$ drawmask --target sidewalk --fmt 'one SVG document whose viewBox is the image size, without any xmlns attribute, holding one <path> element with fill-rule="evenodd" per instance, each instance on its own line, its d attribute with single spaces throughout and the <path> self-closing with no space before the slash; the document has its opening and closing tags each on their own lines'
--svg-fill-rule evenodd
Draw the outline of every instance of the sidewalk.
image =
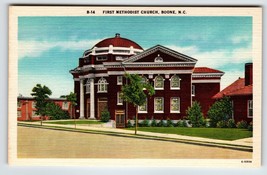
<svg viewBox="0 0 267 175">
<path fill-rule="evenodd" d="M 220 147 L 234 149 L 246 151 L 252 151 L 253 145 L 253 138 L 247 138 L 238 140 L 230 141 L 213 139 L 196 137 L 171 134 L 156 133 L 148 132 L 137 131 L 137 135 L 134 135 L 134 131 L 132 130 L 127 130 L 123 129 L 113 128 L 104 127 L 100 125 L 76 125 L 76 130 L 74 125 L 69 125 L 49 124 L 43 123 L 43 127 L 42 125 L 41 127 L 39 122 L 31 122 L 33 123 L 25 122 L 18 122 L 19 125 L 26 126 L 32 126 L 45 128 L 50 129 L 48 128 L 53 129 L 53 127 L 59 127 L 56 129 L 62 128 L 59 130 L 64 130 L 64 128 L 68 130 L 68 131 L 79 132 L 96 132 L 104 134 L 121 136 L 126 137 L 132 137 L 137 138 L 150 139 L 168 141 L 173 141 L 187 143 L 192 144 L 203 145 L 207 146 Z"/>
</svg>

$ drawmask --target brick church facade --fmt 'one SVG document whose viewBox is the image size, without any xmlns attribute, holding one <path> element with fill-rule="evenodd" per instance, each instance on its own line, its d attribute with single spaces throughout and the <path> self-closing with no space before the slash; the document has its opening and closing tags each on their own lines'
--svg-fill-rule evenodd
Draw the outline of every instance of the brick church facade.
<svg viewBox="0 0 267 175">
<path fill-rule="evenodd" d="M 205 116 L 209 108 L 215 100 L 213 96 L 220 92 L 220 85 L 221 77 L 224 73 L 215 69 L 204 67 L 194 67 L 198 60 L 163 46 L 157 45 L 145 50 L 135 42 L 125 38 L 120 37 L 120 34 L 116 34 L 115 37 L 104 39 L 90 49 L 85 51 L 83 55 L 79 60 L 79 66 L 69 72 L 73 75 L 74 83 L 74 90 L 77 95 L 78 105 L 76 106 L 75 113 L 76 118 L 99 119 L 102 111 L 107 108 L 110 113 L 111 117 L 117 127 L 124 127 L 127 120 L 132 120 L 136 114 L 134 106 L 123 101 L 120 96 L 121 88 L 126 82 L 124 75 L 126 72 L 132 74 L 137 74 L 142 77 L 142 81 L 152 83 L 155 90 L 155 95 L 148 97 L 145 105 L 138 107 L 138 113 L 139 119 L 167 119 L 176 120 L 183 119 L 186 115 L 186 111 L 196 99 L 200 103 Z"/>
</svg>

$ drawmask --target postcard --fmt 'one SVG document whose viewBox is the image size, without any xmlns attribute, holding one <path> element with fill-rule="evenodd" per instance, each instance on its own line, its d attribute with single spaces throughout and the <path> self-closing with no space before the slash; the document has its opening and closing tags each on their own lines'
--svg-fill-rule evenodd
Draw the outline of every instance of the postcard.
<svg viewBox="0 0 267 175">
<path fill-rule="evenodd" d="M 261 154 L 262 46 L 262 7 L 207 7 L 151 6 L 18 6 L 14 5 L 9 7 L 9 84 L 8 105 L 9 123 L 8 149 L 9 164 L 32 166 L 36 165 L 107 166 L 216 167 L 261 167 Z"/>
</svg>

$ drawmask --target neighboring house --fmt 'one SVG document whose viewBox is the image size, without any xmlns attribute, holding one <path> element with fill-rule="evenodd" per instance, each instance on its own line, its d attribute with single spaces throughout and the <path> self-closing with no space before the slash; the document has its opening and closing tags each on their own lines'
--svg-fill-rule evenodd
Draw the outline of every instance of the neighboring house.
<svg viewBox="0 0 267 175">
<path fill-rule="evenodd" d="M 17 120 L 19 121 L 36 120 L 40 120 L 41 118 L 40 116 L 36 114 L 36 110 L 35 105 L 36 103 L 33 97 L 27 97 L 19 96 L 17 99 Z M 57 104 L 64 110 L 69 112 L 69 114 L 71 110 L 70 109 L 71 107 L 70 102 L 66 101 L 66 99 L 64 98 L 49 98 L 49 101 L 52 101 Z M 43 118 L 45 119 L 49 119 L 48 115 Z"/>
<path fill-rule="evenodd" d="M 233 119 L 237 122 L 241 121 L 243 120 L 248 122 L 249 124 L 253 119 L 253 65 L 252 63 L 248 63 L 246 64 L 245 65 L 245 78 L 240 78 L 224 89 L 213 97 L 215 99 L 219 99 L 225 96 L 229 96 L 231 98 L 233 107 Z"/>
<path fill-rule="evenodd" d="M 77 95 L 78 104 L 75 111 L 76 118 L 99 119 L 103 110 L 107 108 L 111 115 L 111 120 L 116 121 L 116 127 L 124 127 L 127 120 L 132 120 L 136 114 L 134 106 L 123 101 L 120 94 L 122 86 L 127 83 L 124 77 L 124 73 L 138 74 L 142 77 L 142 81 L 152 83 L 155 89 L 155 95 L 147 98 L 146 104 L 138 107 L 138 111 L 139 119 L 167 119 L 176 120 L 183 119 L 186 115 L 186 111 L 191 105 L 194 100 L 199 101 L 205 114 L 214 101 L 212 97 L 220 91 L 220 83 L 221 77 L 224 73 L 218 70 L 205 67 L 195 67 L 197 60 L 191 57 L 175 51 L 161 45 L 157 45 L 145 50 L 135 42 L 125 38 L 120 37 L 120 34 L 116 34 L 115 37 L 102 40 L 90 49 L 85 51 L 83 55 L 79 60 L 79 66 L 70 71 L 74 79 L 74 90 Z"/>
</svg>

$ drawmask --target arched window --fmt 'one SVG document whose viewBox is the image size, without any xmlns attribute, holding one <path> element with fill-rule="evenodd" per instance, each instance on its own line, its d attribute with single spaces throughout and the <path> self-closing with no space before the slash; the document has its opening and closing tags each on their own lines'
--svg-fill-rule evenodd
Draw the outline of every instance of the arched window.
<svg viewBox="0 0 267 175">
<path fill-rule="evenodd" d="M 141 83 L 145 84 L 146 82 L 147 84 L 147 78 L 144 76 L 142 76 L 141 79 Z"/>
<path fill-rule="evenodd" d="M 164 80 L 162 76 L 156 76 L 154 82 L 155 80 L 154 84 L 154 88 L 157 89 L 164 89 Z"/>
<path fill-rule="evenodd" d="M 171 78 L 171 89 L 180 89 L 180 80 L 179 76 L 175 75 L 174 74 Z"/>
<path fill-rule="evenodd" d="M 107 86 L 108 84 L 106 79 L 104 78 L 100 78 L 98 82 L 98 92 L 107 92 Z"/>
<path fill-rule="evenodd" d="M 158 55 L 155 59 L 154 62 L 163 62 L 163 58 L 159 56 L 161 55 L 159 53 Z"/>
</svg>

